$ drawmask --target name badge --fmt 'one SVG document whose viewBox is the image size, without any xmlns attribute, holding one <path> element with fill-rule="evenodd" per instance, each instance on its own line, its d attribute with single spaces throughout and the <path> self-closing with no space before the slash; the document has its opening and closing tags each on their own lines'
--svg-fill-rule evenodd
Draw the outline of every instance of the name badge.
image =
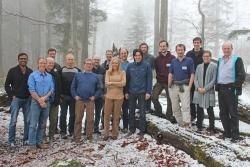
<svg viewBox="0 0 250 167">
<path fill-rule="evenodd" d="M 170 64 L 166 64 L 167 67 L 170 67 L 172 65 Z"/>
<path fill-rule="evenodd" d="M 187 66 L 182 66 L 182 70 L 187 70 Z"/>
</svg>

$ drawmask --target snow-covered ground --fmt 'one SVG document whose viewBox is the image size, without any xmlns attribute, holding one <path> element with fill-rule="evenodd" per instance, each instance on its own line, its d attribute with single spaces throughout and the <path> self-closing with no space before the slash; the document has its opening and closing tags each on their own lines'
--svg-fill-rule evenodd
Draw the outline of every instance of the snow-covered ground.
<svg viewBox="0 0 250 167">
<path fill-rule="evenodd" d="M 39 150 L 37 154 L 31 154 L 26 152 L 27 147 L 21 145 L 21 141 L 23 129 L 22 114 L 20 113 L 17 124 L 17 146 L 16 150 L 9 150 L 7 144 L 8 130 L 8 126 L 10 118 L 10 114 L 0 112 L 0 134 L 1 138 L 0 143 L 0 166 L 31 166 L 42 167 L 50 165 L 55 160 L 75 159 L 88 166 L 100 166 L 104 167 L 123 166 L 129 167 L 130 166 L 142 167 L 167 166 L 167 165 L 171 166 L 190 167 L 188 166 L 197 167 L 203 166 L 184 152 L 176 149 L 174 147 L 167 145 L 157 145 L 155 140 L 151 136 L 147 135 L 141 140 L 136 134 L 126 138 L 125 134 L 121 134 L 117 140 L 102 141 L 101 136 L 94 135 L 94 140 L 90 142 L 83 140 L 83 143 L 79 145 L 71 142 L 71 139 L 63 140 L 59 138 L 59 135 L 56 135 L 56 141 L 50 144 L 49 149 L 43 150 Z"/>
<path fill-rule="evenodd" d="M 248 106 L 246 107 L 250 107 L 250 84 L 246 84 L 248 85 L 244 85 L 243 89 L 242 94 L 243 95 L 239 96 L 239 102 L 243 105 Z"/>
</svg>

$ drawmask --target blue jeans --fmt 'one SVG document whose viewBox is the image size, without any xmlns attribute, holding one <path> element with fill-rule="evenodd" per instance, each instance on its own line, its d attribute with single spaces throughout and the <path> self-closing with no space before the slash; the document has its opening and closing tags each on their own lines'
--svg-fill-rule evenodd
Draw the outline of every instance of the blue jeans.
<svg viewBox="0 0 250 167">
<path fill-rule="evenodd" d="M 44 130 L 45 130 L 47 119 L 49 115 L 49 109 L 50 105 L 48 101 L 47 104 L 46 102 L 47 106 L 46 108 L 41 108 L 37 101 L 33 99 L 32 98 L 30 109 L 30 118 L 29 135 L 29 145 L 36 146 L 34 145 L 40 144 L 42 143 L 43 135 Z"/>
<path fill-rule="evenodd" d="M 125 99 L 124 100 L 122 106 L 122 114 L 123 124 L 123 128 L 129 129 L 128 128 L 129 120 L 129 116 L 128 113 L 129 115 L 128 111 L 129 105 L 129 100 Z"/>
<path fill-rule="evenodd" d="M 146 121 L 145 104 L 145 93 L 141 93 L 143 94 L 129 94 L 129 131 L 133 133 L 134 133 L 136 129 L 135 117 L 136 103 L 138 99 L 140 114 L 139 121 L 139 128 L 140 132 L 141 132 L 145 133 L 146 127 Z"/>
<path fill-rule="evenodd" d="M 24 141 L 28 140 L 28 136 L 29 122 L 29 114 L 30 104 L 31 98 L 22 99 L 17 97 L 12 100 L 10 110 L 11 108 L 11 118 L 9 126 L 9 136 L 8 140 L 9 144 L 11 143 L 15 143 L 16 129 L 16 125 L 17 119 L 19 112 L 20 108 L 22 108 L 23 115 L 24 119 L 24 130 L 23 141 Z"/>
<path fill-rule="evenodd" d="M 101 111 L 103 107 L 103 102 L 104 102 L 103 98 L 97 98 L 95 101 L 95 113 L 94 128 L 94 132 L 100 131 L 99 130 L 99 125 L 101 113 Z"/>
<path fill-rule="evenodd" d="M 60 107 L 61 107 L 60 120 L 60 126 L 61 134 L 67 134 L 67 118 L 68 106 L 69 108 L 69 125 L 68 130 L 70 134 L 74 134 L 74 130 L 75 116 L 75 99 L 73 97 L 64 95 L 62 97 L 62 101 Z"/>
</svg>

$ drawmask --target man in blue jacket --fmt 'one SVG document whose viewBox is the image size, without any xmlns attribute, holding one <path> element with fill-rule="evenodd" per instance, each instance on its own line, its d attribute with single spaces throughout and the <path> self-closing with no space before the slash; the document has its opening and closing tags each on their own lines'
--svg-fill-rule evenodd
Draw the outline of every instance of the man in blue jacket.
<svg viewBox="0 0 250 167">
<path fill-rule="evenodd" d="M 136 102 L 138 99 L 140 111 L 139 126 L 140 133 L 139 131 L 138 135 L 143 136 L 145 132 L 146 126 L 145 102 L 145 101 L 150 98 L 152 89 L 152 72 L 151 68 L 149 64 L 143 61 L 143 55 L 140 49 L 135 49 L 133 52 L 134 63 L 129 64 L 126 74 L 127 79 L 126 88 L 126 92 L 125 97 L 130 100 L 129 101 L 129 135 L 133 134 L 134 133 L 136 129 L 135 122 L 135 116 Z"/>
<path fill-rule="evenodd" d="M 75 100 L 76 100 L 75 107 L 75 120 L 74 135 L 74 139 L 76 143 L 79 143 L 81 138 L 82 118 L 83 118 L 85 109 L 86 109 L 87 123 L 87 130 L 86 134 L 88 140 L 92 140 L 93 129 L 94 123 L 94 109 L 95 99 L 96 99 L 101 96 L 102 89 L 101 88 L 100 82 L 98 76 L 92 72 L 93 66 L 93 64 L 92 59 L 86 59 L 84 63 L 84 72 L 80 72 L 76 74 L 71 85 L 71 93 Z"/>
</svg>

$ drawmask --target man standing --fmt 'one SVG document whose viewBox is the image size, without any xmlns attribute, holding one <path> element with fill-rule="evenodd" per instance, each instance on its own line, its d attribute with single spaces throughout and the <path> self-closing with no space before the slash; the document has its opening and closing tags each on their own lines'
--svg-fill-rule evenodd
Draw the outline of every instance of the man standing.
<svg viewBox="0 0 250 167">
<path fill-rule="evenodd" d="M 200 37 L 195 37 L 193 40 L 193 42 L 194 48 L 191 50 L 187 52 L 186 56 L 192 58 L 194 63 L 194 68 L 196 71 L 197 66 L 202 63 L 203 63 L 203 61 L 202 56 L 204 51 L 201 46 L 202 46 L 202 41 Z M 198 106 L 197 105 L 193 103 L 193 100 L 195 88 L 194 83 L 191 89 L 190 104 L 191 116 L 191 120 L 192 122 L 195 121 L 197 114 L 197 110 Z"/>
<path fill-rule="evenodd" d="M 139 47 L 139 48 L 143 54 L 143 61 L 147 62 L 150 65 L 152 72 L 155 67 L 155 61 L 154 63 L 155 59 L 154 56 L 148 53 L 148 50 L 149 48 L 147 43 L 144 42 L 140 44 Z M 146 100 L 145 104 L 145 108 L 147 112 L 150 112 L 151 110 L 151 99 L 149 98 L 150 99 Z"/>
<path fill-rule="evenodd" d="M 10 69 L 8 72 L 5 83 L 5 90 L 8 95 L 8 97 L 12 100 L 10 109 L 11 111 L 11 118 L 9 126 L 9 135 L 8 142 L 11 147 L 15 147 L 16 124 L 20 108 L 22 108 L 23 115 L 24 119 L 24 133 L 23 140 L 24 144 L 26 144 L 28 139 L 28 129 L 29 124 L 28 119 L 30 104 L 31 99 L 27 84 L 28 78 L 32 71 L 31 69 L 27 67 L 28 57 L 29 56 L 25 53 L 19 53 L 18 55 L 18 59 L 19 65 L 16 66 Z"/>
<path fill-rule="evenodd" d="M 105 70 L 100 64 L 100 57 L 96 55 L 96 56 L 93 57 L 93 68 L 92 72 L 96 74 L 97 74 L 98 77 L 100 82 L 101 88 L 102 89 L 101 96 L 95 99 L 95 114 L 94 129 L 94 133 L 101 134 L 99 130 L 99 126 L 101 113 L 103 106 L 104 101 L 103 97 L 104 89 L 104 80 Z"/>
<path fill-rule="evenodd" d="M 55 64 L 55 60 L 53 58 L 49 57 L 48 56 L 47 61 L 46 72 L 50 74 L 51 74 L 55 88 L 53 89 L 55 90 L 54 93 L 53 98 L 51 98 L 49 112 L 49 139 L 51 142 L 54 138 L 54 135 L 57 127 L 58 109 L 58 107 L 60 103 L 61 84 L 61 78 L 58 72 L 56 72 L 54 64 Z"/>
<path fill-rule="evenodd" d="M 56 49 L 52 48 L 48 49 L 48 53 L 47 51 L 48 57 L 54 58 L 53 59 L 55 60 L 56 58 Z M 61 66 L 57 63 L 55 62 L 55 68 L 57 71 L 61 71 Z"/>
<path fill-rule="evenodd" d="M 110 69 L 109 68 L 109 65 L 113 57 L 113 51 L 111 50 L 106 50 L 106 59 L 102 65 L 102 67 L 106 70 Z"/>
<path fill-rule="evenodd" d="M 56 49 L 52 48 L 49 48 L 47 52 L 47 57 L 49 57 L 54 59 L 54 67 L 53 71 L 57 73 L 59 76 L 61 73 L 61 67 L 56 61 L 56 53 L 57 55 Z M 56 125 L 55 133 L 58 133 L 59 131 Z M 56 124 L 58 124 L 58 116 L 57 114 L 56 120 Z M 57 107 L 54 111 L 56 111 L 58 114 L 58 110 L 59 110 Z"/>
<path fill-rule="evenodd" d="M 128 116 L 129 117 L 128 113 L 129 103 L 128 99 L 124 98 L 124 100 L 122 106 L 122 113 L 123 127 L 122 131 L 125 133 L 127 133 L 128 129 L 129 120 Z M 121 60 L 121 67 L 123 71 L 127 72 L 127 70 L 129 63 L 127 59 L 128 57 L 128 50 L 123 48 L 122 47 L 119 51 L 119 56 Z M 124 95 L 125 93 L 125 87 L 124 89 Z"/>
<path fill-rule="evenodd" d="M 169 96 L 168 87 L 168 78 L 169 70 L 171 63 L 171 61 L 175 58 L 168 50 L 168 42 L 164 40 L 163 40 L 159 42 L 159 55 L 156 57 L 155 62 L 156 77 L 157 81 L 153 88 L 152 98 L 151 98 L 154 105 L 156 115 L 161 117 L 165 117 L 162 112 L 162 108 L 160 103 L 159 102 L 159 96 L 163 90 L 164 89 L 166 93 L 167 101 L 167 107 L 166 118 L 172 122 L 174 122 L 174 120 L 172 110 L 171 100 Z"/>
<path fill-rule="evenodd" d="M 75 124 L 74 135 L 74 139 L 76 143 L 79 143 L 81 138 L 82 120 L 84 114 L 85 108 L 86 110 L 87 124 L 86 131 L 87 139 L 91 141 L 92 139 L 94 120 L 94 101 L 101 96 L 101 87 L 99 79 L 97 75 L 92 72 L 93 67 L 93 63 L 91 59 L 86 59 L 84 62 L 84 72 L 77 73 L 74 78 L 71 85 L 71 93 L 75 100 L 76 100 L 75 109 Z"/>
<path fill-rule="evenodd" d="M 194 73 L 195 73 L 193 61 L 190 57 L 185 57 L 185 45 L 181 44 L 177 44 L 176 47 L 177 58 L 172 60 L 170 67 L 168 79 L 169 94 L 170 94 L 172 105 L 172 110 L 178 124 L 183 127 L 186 128 L 190 127 L 191 123 L 190 106 L 190 92 L 194 79 Z M 181 102 L 181 107 L 180 105 Z"/>
<path fill-rule="evenodd" d="M 140 112 L 139 123 L 139 128 L 140 132 L 138 134 L 139 136 L 143 136 L 145 132 L 146 126 L 146 118 L 145 101 L 149 99 L 151 95 L 152 87 L 152 72 L 151 68 L 149 64 L 143 61 L 143 56 L 142 52 L 138 49 L 135 49 L 133 52 L 134 62 L 128 65 L 126 76 L 127 80 L 126 85 L 126 93 L 125 95 L 128 100 L 129 98 L 129 131 L 130 131 L 128 135 L 132 135 L 136 131 L 135 120 L 135 115 L 136 103 L 138 99 Z"/>
<path fill-rule="evenodd" d="M 73 97 L 71 95 L 71 84 L 76 73 L 80 72 L 81 70 L 76 67 L 75 68 L 74 57 L 72 54 L 67 54 L 65 59 L 66 63 L 66 66 L 63 67 L 61 73 L 62 80 L 62 84 L 61 99 L 62 99 L 61 104 L 60 126 L 61 132 L 61 138 L 66 139 L 67 137 L 67 119 L 68 107 L 69 109 L 69 126 L 68 128 L 69 134 L 71 137 L 74 133 L 75 113 L 75 101 Z"/>
<path fill-rule="evenodd" d="M 242 92 L 242 85 L 244 81 L 246 76 L 242 59 L 236 55 L 232 54 L 233 49 L 233 45 L 229 42 L 225 42 L 222 46 L 223 56 L 218 59 L 217 85 L 219 105 L 220 113 L 220 117 L 224 129 L 223 138 L 232 138 L 232 142 L 236 142 L 238 140 L 243 139 L 239 135 L 239 121 L 237 107 L 238 101 L 238 97 Z"/>
<path fill-rule="evenodd" d="M 204 50 L 203 52 L 203 50 L 201 46 L 202 46 L 202 39 L 199 37 L 195 37 L 193 40 L 193 44 L 194 48 L 188 52 L 187 52 L 186 56 L 192 58 L 192 59 L 194 63 L 194 68 L 196 71 L 197 66 L 202 63 L 203 63 L 203 58 L 202 58 Z M 193 83 L 191 90 L 190 102 L 191 116 L 191 120 L 192 122 L 195 121 L 197 113 L 197 105 L 196 105 L 191 101 L 193 101 L 193 97 L 195 89 L 195 87 Z"/>
<path fill-rule="evenodd" d="M 30 109 L 30 115 L 29 136 L 28 138 L 31 151 L 32 152 L 36 152 L 36 147 L 39 148 L 43 149 L 48 147 L 49 146 L 43 144 L 42 142 L 44 130 L 49 113 L 50 102 L 49 102 L 54 92 L 54 86 L 52 76 L 46 72 L 46 65 L 47 63 L 46 58 L 39 58 L 38 63 L 38 70 L 33 72 L 29 77 L 28 82 L 29 90 L 31 94 L 32 98 Z"/>
</svg>

